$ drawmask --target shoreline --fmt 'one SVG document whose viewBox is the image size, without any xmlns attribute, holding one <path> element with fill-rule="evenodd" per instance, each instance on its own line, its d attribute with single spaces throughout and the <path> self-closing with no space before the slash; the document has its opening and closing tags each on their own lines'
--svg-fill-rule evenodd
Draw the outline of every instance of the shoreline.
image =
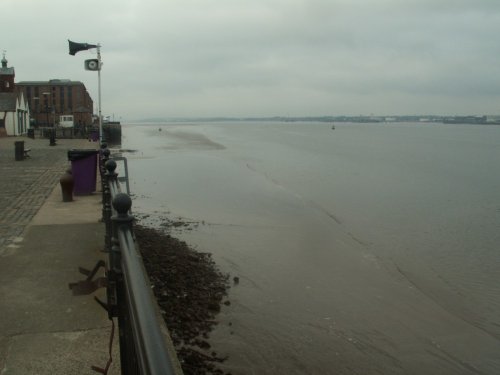
<svg viewBox="0 0 500 375">
<path fill-rule="evenodd" d="M 153 291 L 168 329 L 178 357 L 185 375 L 210 373 L 215 374 L 225 374 L 217 365 L 225 361 L 226 357 L 219 356 L 217 352 L 212 349 L 210 342 L 210 333 L 218 323 L 216 318 L 221 308 L 222 304 L 229 305 L 228 293 L 229 285 L 228 280 L 230 276 L 220 272 L 210 254 L 197 251 L 189 247 L 185 242 L 173 237 L 159 229 L 139 225 L 135 225 L 134 230 L 143 260 L 144 265 L 152 285 Z"/>
</svg>

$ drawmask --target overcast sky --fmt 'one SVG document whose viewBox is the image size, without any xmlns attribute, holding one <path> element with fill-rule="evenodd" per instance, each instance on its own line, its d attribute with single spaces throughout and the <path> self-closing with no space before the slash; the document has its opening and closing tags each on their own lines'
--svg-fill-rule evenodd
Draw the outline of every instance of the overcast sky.
<svg viewBox="0 0 500 375">
<path fill-rule="evenodd" d="M 9 66 L 15 66 L 16 82 L 29 80 L 68 79 L 82 81 L 97 104 L 97 73 L 83 70 L 84 59 L 96 58 L 95 50 L 79 52 L 76 56 L 69 56 L 67 39 L 101 45 L 103 114 L 129 120 L 156 117 L 351 115 L 430 114 L 500 114 L 500 0 L 86 0 L 1 0 L 0 50 L 6 50 Z"/>
</svg>

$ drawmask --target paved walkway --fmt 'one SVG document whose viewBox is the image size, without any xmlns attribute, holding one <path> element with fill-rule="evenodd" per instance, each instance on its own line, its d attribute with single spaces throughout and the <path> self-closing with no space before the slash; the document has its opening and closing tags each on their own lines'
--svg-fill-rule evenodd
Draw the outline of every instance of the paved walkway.
<svg viewBox="0 0 500 375">
<path fill-rule="evenodd" d="M 67 150 L 74 148 L 97 148 L 97 144 L 81 140 L 58 140 L 58 146 L 50 147 L 47 139 L 0 138 L 0 375 L 20 374 L 92 374 L 91 365 L 105 367 L 108 357 L 108 347 L 111 330 L 111 325 L 106 312 L 93 300 L 94 294 L 105 301 L 105 291 L 101 289 L 92 295 L 73 296 L 67 285 L 85 278 L 78 271 L 79 266 L 91 269 L 98 260 L 107 258 L 102 251 L 104 239 L 104 226 L 99 220 L 101 213 L 101 198 L 99 193 L 77 198 L 72 202 L 62 202 L 62 195 L 58 180 L 70 164 L 67 160 Z M 24 140 L 27 148 L 31 148 L 31 158 L 20 161 L 14 161 L 14 141 Z M 114 361 L 108 374 L 119 374 L 118 341 L 116 332 L 114 346 Z"/>
<path fill-rule="evenodd" d="M 67 158 L 67 150 L 75 148 L 98 148 L 97 143 L 93 143 L 80 139 L 68 139 L 58 140 L 56 146 L 49 146 L 49 139 L 32 139 L 24 137 L 6 137 L 0 139 L 0 250 L 16 241 L 22 234 L 25 228 L 40 208 L 70 164 Z M 15 141 L 24 141 L 26 149 L 31 149 L 31 157 L 21 161 L 15 161 Z"/>
</svg>

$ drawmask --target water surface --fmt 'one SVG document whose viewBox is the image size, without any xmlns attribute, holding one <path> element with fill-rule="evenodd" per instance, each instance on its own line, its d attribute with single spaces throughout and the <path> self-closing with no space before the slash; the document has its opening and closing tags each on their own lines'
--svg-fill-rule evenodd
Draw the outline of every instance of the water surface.
<svg viewBox="0 0 500 375">
<path fill-rule="evenodd" d="M 230 355 L 225 367 L 234 374 L 428 374 L 500 374 L 500 294 L 499 277 L 500 175 L 495 171 L 500 161 L 500 126 L 421 124 L 337 124 L 335 131 L 326 123 L 235 123 L 151 124 L 123 126 L 123 148 L 139 150 L 128 156 L 135 210 L 198 222 L 197 229 L 176 233 L 193 246 L 212 253 L 223 270 L 241 279 L 230 291 L 231 306 L 224 307 L 218 328 L 211 334 L 215 350 Z"/>
</svg>

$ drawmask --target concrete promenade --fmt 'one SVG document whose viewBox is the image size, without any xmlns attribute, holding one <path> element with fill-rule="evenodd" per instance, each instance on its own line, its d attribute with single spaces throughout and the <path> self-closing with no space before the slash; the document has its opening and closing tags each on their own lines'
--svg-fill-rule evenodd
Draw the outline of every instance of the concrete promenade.
<svg viewBox="0 0 500 375">
<path fill-rule="evenodd" d="M 104 238 L 104 226 L 99 220 L 101 213 L 101 198 L 99 192 L 89 196 L 76 197 L 74 202 L 63 203 L 59 179 L 70 164 L 67 158 L 67 150 L 73 148 L 97 148 L 99 144 L 81 140 L 57 140 L 57 146 L 50 147 L 48 139 L 32 139 L 20 137 L 0 138 L 0 357 L 0 374 L 92 374 L 91 366 L 105 367 L 109 356 L 108 350 L 111 328 L 106 312 L 93 300 L 94 294 L 104 300 L 105 291 L 101 289 L 92 295 L 73 296 L 67 284 L 86 278 L 77 271 L 79 266 L 91 269 L 99 259 L 107 259 L 106 253 L 102 253 Z M 25 140 L 25 148 L 31 148 L 31 157 L 22 161 L 14 161 L 14 141 Z M 119 374 L 118 335 L 117 329 L 115 333 L 113 362 L 109 374 Z"/>
</svg>

